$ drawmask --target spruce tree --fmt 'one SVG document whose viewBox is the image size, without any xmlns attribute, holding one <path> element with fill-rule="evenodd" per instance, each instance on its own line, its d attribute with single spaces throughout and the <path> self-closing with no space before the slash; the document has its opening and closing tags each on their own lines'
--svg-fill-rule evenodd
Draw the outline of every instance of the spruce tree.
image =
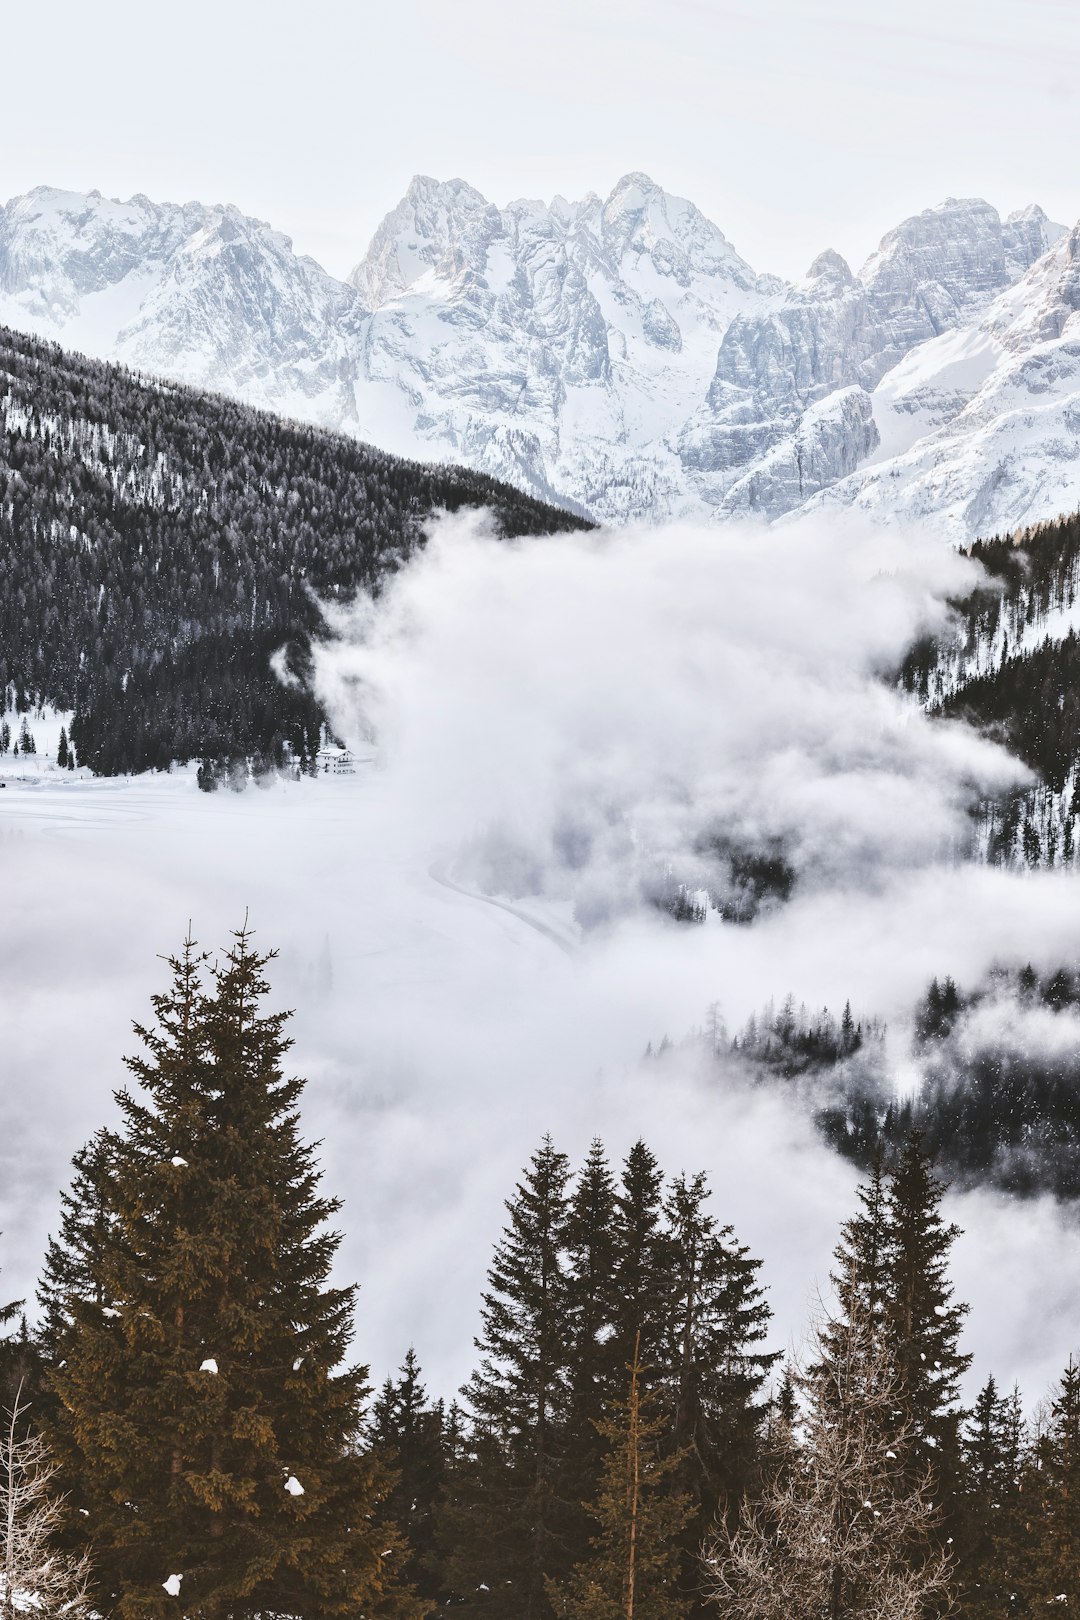
<svg viewBox="0 0 1080 1620">
<path fill-rule="evenodd" d="M 664 1445 L 668 1424 L 645 1385 L 636 1345 L 626 1392 L 597 1427 L 606 1444 L 600 1484 L 588 1510 L 596 1528 L 588 1555 L 577 1564 L 566 1583 L 547 1583 L 556 1620 L 683 1620 L 686 1604 L 679 1590 L 680 1546 L 683 1532 L 695 1516 L 691 1502 L 675 1490 L 673 1476 L 681 1459 Z"/>
<path fill-rule="evenodd" d="M 1030 1573 L 1027 1584 L 1028 1605 L 1035 1613 L 1058 1604 L 1069 1613 L 1080 1606 L 1080 1366 L 1070 1357 L 1051 1405 L 1049 1421 L 1037 1447 L 1037 1471 L 1029 1486 L 1038 1504 L 1033 1526 Z"/>
<path fill-rule="evenodd" d="M 647 1384 L 658 1380 L 666 1351 L 665 1334 L 668 1312 L 670 1257 L 663 1213 L 663 1176 L 656 1158 L 640 1138 L 628 1153 L 615 1202 L 613 1271 L 614 1327 L 610 1342 L 611 1366 L 618 1370 L 632 1363 L 635 1345 L 640 1343 L 640 1358 Z"/>
<path fill-rule="evenodd" d="M 889 1280 L 885 1327 L 895 1361 L 904 1409 L 916 1438 L 911 1457 L 912 1478 L 919 1478 L 928 1468 L 938 1485 L 940 1501 L 951 1501 L 958 1484 L 961 1418 L 960 1381 L 972 1358 L 959 1350 L 959 1339 L 967 1307 L 957 1302 L 948 1274 L 949 1255 L 960 1228 L 944 1222 L 940 1207 L 945 1187 L 933 1174 L 932 1162 L 917 1131 L 909 1135 L 889 1179 L 887 1206 Z"/>
<path fill-rule="evenodd" d="M 381 1519 L 400 1530 L 409 1548 L 404 1571 L 407 1581 L 423 1598 L 434 1599 L 442 1589 L 434 1563 L 434 1511 L 444 1481 L 446 1445 L 445 1420 L 442 1403 L 427 1404 L 416 1352 L 410 1346 L 396 1380 L 387 1379 L 373 1407 L 370 1435 L 395 1474 L 395 1482 L 381 1509 Z"/>
<path fill-rule="evenodd" d="M 569 1165 L 548 1136 L 536 1152 L 507 1207 L 509 1220 L 494 1256 L 482 1305 L 482 1331 L 476 1342 L 481 1361 L 464 1392 L 473 1421 L 468 1454 L 456 1472 L 441 1535 L 449 1549 L 448 1578 L 456 1594 L 467 1597 L 483 1589 L 494 1620 L 531 1620 L 548 1612 L 544 1586 L 545 1575 L 556 1577 L 565 1569 L 567 1512 L 562 1448 L 569 1393 L 569 1322 L 566 1253 Z"/>
<path fill-rule="evenodd" d="M 1006 1395 L 1000 1393 L 992 1375 L 978 1394 L 962 1435 L 962 1492 L 959 1505 L 959 1605 L 964 1615 L 980 1620 L 1015 1611 L 1016 1589 L 1025 1584 L 1023 1571 L 1028 1561 L 1022 1547 L 1027 1537 L 1024 1525 L 1024 1500 L 1021 1488 L 1024 1460 L 1024 1429 L 1019 1390 Z"/>
<path fill-rule="evenodd" d="M 56 1362 L 62 1357 L 58 1345 L 64 1333 L 71 1328 L 74 1302 L 92 1300 L 99 1306 L 105 1303 L 101 1267 L 104 1246 L 115 1218 L 110 1196 L 109 1173 L 114 1137 L 103 1129 L 73 1156 L 74 1174 L 69 1188 L 61 1193 L 60 1235 L 48 1239 L 45 1262 L 37 1290 L 40 1312 L 37 1338 L 44 1356 Z"/>
<path fill-rule="evenodd" d="M 868 1180 L 857 1188 L 856 1196 L 862 1208 L 841 1227 L 840 1242 L 835 1252 L 837 1270 L 830 1275 L 836 1294 L 839 1323 L 859 1322 L 877 1327 L 881 1325 L 890 1287 L 890 1234 L 888 1220 L 887 1195 L 882 1156 L 879 1149 L 872 1162 Z"/>
<path fill-rule="evenodd" d="M 171 962 L 172 986 L 154 999 L 155 1026 L 135 1026 L 146 1052 L 127 1063 L 140 1091 L 117 1093 L 122 1121 L 90 1178 L 105 1207 L 88 1243 L 86 1222 L 71 1207 L 73 1251 L 52 1257 L 49 1379 L 58 1401 L 46 1418 L 79 1521 L 93 1546 L 96 1603 L 119 1620 L 164 1620 L 178 1614 L 210 1620 L 245 1620 L 264 1614 L 415 1616 L 420 1610 L 397 1586 L 404 1549 L 376 1517 L 391 1484 L 379 1461 L 361 1447 L 366 1370 L 342 1365 L 351 1334 L 354 1289 L 327 1285 L 339 1235 L 326 1225 L 340 1205 L 320 1194 L 315 1149 L 299 1139 L 297 1108 L 304 1081 L 284 1075 L 286 1013 L 262 1013 L 271 953 L 256 953 L 246 926 L 205 983 L 205 962 L 190 940 Z"/>
<path fill-rule="evenodd" d="M 684 1543 L 684 1592 L 690 1610 L 698 1587 L 698 1549 L 718 1513 L 734 1515 L 749 1481 L 766 1407 L 757 1399 L 779 1354 L 761 1349 L 771 1315 L 757 1276 L 761 1264 L 704 1208 L 710 1192 L 703 1174 L 675 1178 L 666 1202 L 671 1266 L 668 1329 L 665 1351 L 663 1389 L 670 1416 L 671 1444 L 682 1460 L 675 1478 L 695 1508 L 695 1517 Z"/>
<path fill-rule="evenodd" d="M 566 1231 L 568 1266 L 567 1299 L 570 1373 L 564 1441 L 564 1494 L 572 1515 L 578 1510 L 578 1523 L 568 1531 L 572 1548 L 583 1544 L 588 1530 L 578 1506 L 596 1493 L 604 1441 L 598 1425 L 605 1415 L 605 1405 L 617 1386 L 620 1371 L 613 1365 L 612 1336 L 618 1304 L 615 1291 L 615 1185 L 601 1141 L 595 1140 L 574 1186 L 568 1209 Z"/>
</svg>

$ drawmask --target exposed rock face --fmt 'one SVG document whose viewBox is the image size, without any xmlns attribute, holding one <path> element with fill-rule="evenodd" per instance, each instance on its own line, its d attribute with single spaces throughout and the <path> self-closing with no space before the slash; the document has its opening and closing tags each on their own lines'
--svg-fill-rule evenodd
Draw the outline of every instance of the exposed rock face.
<svg viewBox="0 0 1080 1620">
<path fill-rule="evenodd" d="M 1062 234 L 1015 286 L 1005 289 L 969 326 L 917 348 L 883 382 L 874 396 L 875 417 L 886 449 L 896 446 L 895 453 L 825 489 L 810 503 L 851 505 L 879 521 L 926 520 L 954 541 L 1021 527 L 1080 505 L 1080 229 Z"/>
<path fill-rule="evenodd" d="M 1071 375 L 1066 339 L 1079 301 L 1076 242 L 1033 206 L 1003 220 L 987 202 L 947 200 L 891 230 L 857 276 L 837 253 L 825 251 L 794 286 L 756 273 L 698 208 L 631 173 L 604 199 L 518 201 L 499 209 L 462 180 L 415 179 L 345 284 L 293 252 L 290 240 L 234 208 L 128 202 L 40 189 L 0 209 L 0 319 L 107 358 L 237 395 L 253 403 L 356 434 L 397 453 L 464 462 L 613 522 L 687 514 L 776 516 L 831 495 L 879 510 L 954 508 L 944 485 L 884 468 L 913 455 L 953 457 L 943 445 L 964 439 L 981 467 L 1004 407 L 994 403 L 1010 363 L 1008 399 L 1060 399 Z M 969 490 L 955 525 L 983 524 L 1016 505 L 1037 515 L 1062 483 L 1020 475 L 1016 458 L 998 458 L 979 491 Z M 1060 463 L 1070 434 L 1063 416 L 1054 428 Z"/>
<path fill-rule="evenodd" d="M 752 515 L 772 518 L 795 509 L 852 472 L 879 446 L 879 435 L 874 419 L 871 395 L 856 384 L 832 393 L 805 411 L 790 434 L 773 445 L 725 494 L 721 510 L 725 516 Z"/>
<path fill-rule="evenodd" d="M 234 394 L 262 406 L 338 427 L 356 424 L 351 382 L 366 312 L 354 290 L 324 273 L 313 260 L 295 255 L 289 238 L 229 207 L 155 205 L 143 196 L 124 204 L 41 187 L 0 210 L 0 319 L 100 357 Z"/>
</svg>

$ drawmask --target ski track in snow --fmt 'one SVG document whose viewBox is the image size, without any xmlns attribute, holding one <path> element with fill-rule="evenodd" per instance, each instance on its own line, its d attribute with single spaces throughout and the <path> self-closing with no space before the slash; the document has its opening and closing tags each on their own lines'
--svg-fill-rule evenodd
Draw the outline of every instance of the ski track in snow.
<svg viewBox="0 0 1080 1620">
<path fill-rule="evenodd" d="M 474 901 L 493 906 L 507 913 L 552 942 L 558 949 L 568 956 L 575 955 L 576 941 L 551 923 L 541 920 L 507 899 L 486 894 L 459 884 L 449 877 L 442 863 L 436 862 L 429 869 L 429 874 L 434 881 L 443 887 Z"/>
</svg>

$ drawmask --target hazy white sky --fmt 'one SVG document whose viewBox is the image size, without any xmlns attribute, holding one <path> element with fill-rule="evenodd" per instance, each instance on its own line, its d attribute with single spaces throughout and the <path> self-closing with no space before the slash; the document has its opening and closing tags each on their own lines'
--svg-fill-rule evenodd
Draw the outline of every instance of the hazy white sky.
<svg viewBox="0 0 1080 1620">
<path fill-rule="evenodd" d="M 42 183 L 175 200 L 231 201 L 270 220 L 338 275 L 346 272 L 415 172 L 466 178 L 498 203 L 516 196 L 606 192 L 627 170 L 640 169 L 699 204 L 757 268 L 797 276 L 827 244 L 859 263 L 889 225 L 946 195 L 984 195 L 1005 212 L 1034 199 L 1070 225 L 1080 213 L 1075 134 L 1080 73 L 1080 9 L 1074 0 L 737 0 L 536 0 L 528 6 L 490 0 L 160 0 L 153 8 L 141 0 L 52 0 L 47 10 L 0 0 L 4 37 L 6 138 L 0 151 L 0 199 Z"/>
</svg>

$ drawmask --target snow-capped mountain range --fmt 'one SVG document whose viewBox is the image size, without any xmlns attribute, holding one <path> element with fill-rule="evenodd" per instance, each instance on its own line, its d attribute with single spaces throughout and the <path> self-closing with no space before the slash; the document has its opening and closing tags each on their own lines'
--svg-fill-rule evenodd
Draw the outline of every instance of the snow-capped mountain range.
<svg viewBox="0 0 1080 1620">
<path fill-rule="evenodd" d="M 606 197 L 493 205 L 465 182 L 415 179 L 345 283 L 294 251 L 288 238 L 231 207 L 159 204 L 38 188 L 0 208 L 0 321 L 137 369 L 193 383 L 361 437 L 395 453 L 467 464 L 611 522 L 689 515 L 779 517 L 811 506 L 852 505 L 879 519 L 928 516 L 956 541 L 1034 521 L 1080 502 L 1080 227 L 1070 233 L 1033 206 L 1003 219 L 987 202 L 947 200 L 891 230 L 856 275 L 836 252 L 824 251 L 795 285 L 755 272 L 696 207 L 631 173 Z"/>
</svg>

